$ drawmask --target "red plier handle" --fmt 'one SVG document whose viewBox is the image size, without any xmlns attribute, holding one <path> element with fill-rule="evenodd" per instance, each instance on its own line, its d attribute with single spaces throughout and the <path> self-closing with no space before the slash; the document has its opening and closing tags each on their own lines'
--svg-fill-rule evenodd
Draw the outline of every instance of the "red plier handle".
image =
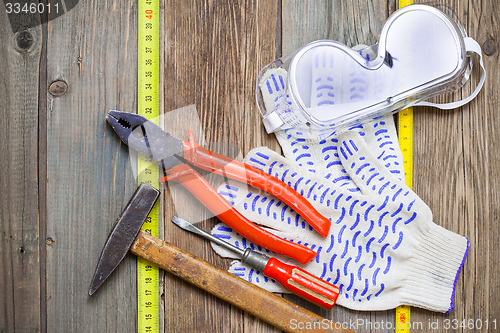
<svg viewBox="0 0 500 333">
<path fill-rule="evenodd" d="M 160 181 L 175 181 L 182 185 L 197 197 L 197 199 L 222 221 L 250 241 L 277 253 L 282 254 L 295 259 L 302 263 L 307 263 L 316 256 L 315 252 L 305 246 L 288 241 L 281 238 L 256 226 L 246 218 L 233 207 L 196 171 L 192 167 L 187 164 L 182 164 L 174 167 L 167 171 L 168 176 L 160 179 Z"/>
<path fill-rule="evenodd" d="M 282 181 L 254 167 L 219 154 L 214 153 L 200 146 L 194 139 L 192 131 L 188 131 L 189 141 L 184 140 L 184 158 L 192 164 L 204 170 L 218 174 L 253 186 L 273 195 L 292 208 L 300 215 L 318 232 L 324 237 L 328 235 L 331 223 L 329 219 L 320 214 L 306 199 L 293 189 Z"/>
</svg>

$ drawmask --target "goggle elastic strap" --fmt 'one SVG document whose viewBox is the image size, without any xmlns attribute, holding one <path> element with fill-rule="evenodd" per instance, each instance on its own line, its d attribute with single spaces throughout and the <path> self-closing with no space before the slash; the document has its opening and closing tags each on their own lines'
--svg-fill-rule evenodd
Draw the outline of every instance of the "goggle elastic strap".
<svg viewBox="0 0 500 333">
<path fill-rule="evenodd" d="M 271 133 L 277 130 L 282 126 L 285 124 L 276 111 L 272 111 L 263 118 L 263 123 L 267 133 Z"/>
<path fill-rule="evenodd" d="M 464 99 L 455 102 L 445 103 L 434 103 L 422 101 L 415 103 L 416 106 L 430 106 L 445 110 L 455 109 L 464 105 L 468 103 L 475 98 L 480 91 L 483 85 L 485 80 L 486 74 L 482 58 L 482 54 L 480 45 L 473 39 L 469 37 L 464 38 L 464 42 L 467 54 L 476 53 L 479 57 L 479 61 L 481 69 L 481 77 L 479 82 L 472 94 Z"/>
</svg>

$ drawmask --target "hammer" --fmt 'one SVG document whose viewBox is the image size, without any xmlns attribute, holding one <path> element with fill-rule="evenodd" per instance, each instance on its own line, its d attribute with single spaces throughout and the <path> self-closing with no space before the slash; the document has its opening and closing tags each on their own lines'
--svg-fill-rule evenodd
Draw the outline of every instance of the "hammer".
<svg viewBox="0 0 500 333">
<path fill-rule="evenodd" d="M 89 295 L 93 294 L 103 283 L 123 259 L 128 251 L 153 263 L 165 270 L 231 304 L 253 315 L 286 332 L 320 332 L 346 333 L 351 331 L 340 328 L 340 324 L 336 324 L 270 292 L 258 287 L 187 252 L 177 247 L 157 238 L 142 230 L 141 228 L 159 195 L 159 191 L 149 185 L 142 183 L 135 192 L 119 218 L 108 239 L 101 254 L 89 291 Z"/>
</svg>

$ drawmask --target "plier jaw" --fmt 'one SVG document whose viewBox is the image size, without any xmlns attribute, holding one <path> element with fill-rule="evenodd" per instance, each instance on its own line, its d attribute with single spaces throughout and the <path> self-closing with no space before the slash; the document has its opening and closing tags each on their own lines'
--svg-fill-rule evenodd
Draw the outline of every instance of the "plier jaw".
<svg viewBox="0 0 500 333">
<path fill-rule="evenodd" d="M 131 148 L 144 155 L 150 157 L 155 161 L 163 165 L 166 170 L 183 163 L 183 159 L 184 149 L 182 140 L 174 137 L 162 130 L 160 126 L 140 115 L 126 112 L 112 110 L 107 113 L 106 119 L 123 142 Z"/>
</svg>

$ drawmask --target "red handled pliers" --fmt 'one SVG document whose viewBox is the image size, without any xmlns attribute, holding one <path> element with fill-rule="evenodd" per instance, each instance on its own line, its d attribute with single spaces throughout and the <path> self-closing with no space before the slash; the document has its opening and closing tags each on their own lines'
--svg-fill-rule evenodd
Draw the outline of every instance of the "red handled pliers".
<svg viewBox="0 0 500 333">
<path fill-rule="evenodd" d="M 174 181 L 184 186 L 203 204 L 222 221 L 248 240 L 275 252 L 295 259 L 302 263 L 306 263 L 316 256 L 315 252 L 305 246 L 282 239 L 256 226 L 233 207 L 195 170 L 189 164 L 193 165 L 201 169 L 243 182 L 272 194 L 299 213 L 310 225 L 324 237 L 328 235 L 331 222 L 317 211 L 307 200 L 286 184 L 278 179 L 256 168 L 225 156 L 214 153 L 200 146 L 194 141 L 193 134 L 189 131 L 189 141 L 179 139 L 162 130 L 158 125 L 137 114 L 118 111 L 109 111 L 106 120 L 113 128 L 123 142 L 138 152 L 151 158 L 162 165 L 167 175 L 159 181 Z"/>
</svg>

